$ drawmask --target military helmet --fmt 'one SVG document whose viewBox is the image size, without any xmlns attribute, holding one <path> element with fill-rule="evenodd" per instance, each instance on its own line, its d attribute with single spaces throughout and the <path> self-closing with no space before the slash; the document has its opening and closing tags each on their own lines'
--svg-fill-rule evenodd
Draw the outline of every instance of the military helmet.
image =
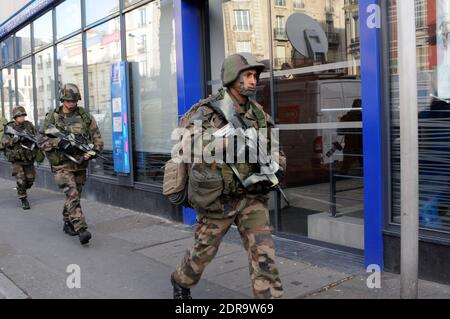
<svg viewBox="0 0 450 319">
<path fill-rule="evenodd" d="M 60 101 L 76 101 L 81 100 L 81 97 L 80 92 L 78 88 L 75 84 L 71 83 L 66 83 L 60 91 Z"/>
<path fill-rule="evenodd" d="M 233 83 L 239 76 L 239 74 L 243 71 L 251 69 L 256 69 L 259 78 L 260 73 L 265 69 L 265 65 L 257 61 L 255 56 L 249 53 L 238 53 L 229 56 L 224 60 L 221 71 L 221 79 L 223 83 L 223 86 L 227 87 Z"/>
<path fill-rule="evenodd" d="M 13 116 L 13 118 L 15 118 L 19 116 L 24 116 L 22 115 L 26 116 L 27 114 L 25 108 L 21 106 L 17 106 L 15 107 L 14 107 L 12 112 Z"/>
</svg>

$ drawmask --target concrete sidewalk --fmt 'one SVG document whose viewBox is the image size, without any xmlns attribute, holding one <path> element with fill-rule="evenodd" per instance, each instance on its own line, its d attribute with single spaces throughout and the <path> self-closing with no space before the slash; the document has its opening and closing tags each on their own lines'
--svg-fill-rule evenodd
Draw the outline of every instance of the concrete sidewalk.
<svg viewBox="0 0 450 319">
<path fill-rule="evenodd" d="M 93 238 L 89 245 L 81 246 L 77 237 L 69 237 L 62 232 L 61 212 L 64 194 L 33 187 L 29 194 L 32 210 L 24 211 L 20 208 L 14 187 L 15 183 L 9 180 L 0 179 L 0 298 L 171 298 L 170 275 L 188 247 L 193 243 L 193 233 L 191 228 L 152 216 L 103 204 L 98 202 L 83 200 L 82 204 Z M 285 298 L 399 298 L 399 276 L 386 273 L 382 274 L 381 289 L 369 289 L 366 284 L 367 276 L 362 265 L 362 257 L 343 253 L 322 247 L 276 238 L 278 256 L 277 261 L 285 291 Z M 247 257 L 242 247 L 236 230 L 232 229 L 221 246 L 217 256 L 207 268 L 201 281 L 192 291 L 193 298 L 235 299 L 252 297 L 249 278 Z M 450 298 L 450 287 L 428 282 L 420 282 L 420 298 Z M 67 272 L 67 266 L 77 264 L 81 271 L 81 288 L 69 289 L 66 282 L 71 273 Z"/>
</svg>

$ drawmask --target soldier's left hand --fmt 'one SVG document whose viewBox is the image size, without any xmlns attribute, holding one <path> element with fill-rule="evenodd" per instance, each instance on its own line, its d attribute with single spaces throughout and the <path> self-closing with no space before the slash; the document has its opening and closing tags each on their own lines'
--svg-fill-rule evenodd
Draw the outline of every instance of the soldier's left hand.
<svg viewBox="0 0 450 319">
<path fill-rule="evenodd" d="M 87 161 L 91 159 L 92 157 L 90 154 L 86 153 L 84 155 L 84 160 Z"/>
</svg>

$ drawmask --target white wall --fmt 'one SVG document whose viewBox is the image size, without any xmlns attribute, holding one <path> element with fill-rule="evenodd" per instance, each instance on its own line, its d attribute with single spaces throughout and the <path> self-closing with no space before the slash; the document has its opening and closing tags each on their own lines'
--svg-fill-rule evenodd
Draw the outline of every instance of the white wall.
<svg viewBox="0 0 450 319">
<path fill-rule="evenodd" d="M 9 0 L 0 0 L 0 9 L 1 7 L 0 14 L 0 25 L 2 24 L 10 17 L 22 8 L 29 2 L 31 1 L 27 0 L 17 0 L 13 1 Z"/>
</svg>

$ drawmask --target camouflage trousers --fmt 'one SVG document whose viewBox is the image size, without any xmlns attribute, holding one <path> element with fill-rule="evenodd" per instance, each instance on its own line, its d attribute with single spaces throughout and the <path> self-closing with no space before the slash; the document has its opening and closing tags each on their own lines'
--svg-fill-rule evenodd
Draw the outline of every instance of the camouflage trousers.
<svg viewBox="0 0 450 319">
<path fill-rule="evenodd" d="M 27 198 L 27 190 L 31 188 L 34 182 L 36 174 L 34 164 L 22 164 L 12 163 L 12 176 L 16 176 L 18 198 Z"/>
<path fill-rule="evenodd" d="M 236 215 L 222 219 L 216 219 L 205 217 L 199 219 L 195 234 L 195 241 L 193 247 L 187 251 L 182 261 L 178 266 L 174 275 L 176 281 L 181 287 L 190 288 L 197 284 L 205 268 L 212 260 L 216 254 L 222 239 L 232 224 L 236 224 L 249 260 L 250 277 L 255 298 L 281 298 L 283 291 L 278 271 L 275 264 L 275 251 L 269 223 L 269 214 L 266 200 L 262 201 L 256 196 L 248 196 L 243 198 L 228 201 L 224 210 L 236 210 Z"/>
<path fill-rule="evenodd" d="M 66 196 L 63 211 L 63 220 L 71 223 L 74 227 L 75 231 L 78 231 L 83 228 L 88 228 L 81 207 L 80 199 L 81 199 L 82 188 L 86 180 L 86 170 L 76 171 L 69 171 L 63 169 L 59 170 L 54 170 L 56 183 L 64 192 Z"/>
</svg>

